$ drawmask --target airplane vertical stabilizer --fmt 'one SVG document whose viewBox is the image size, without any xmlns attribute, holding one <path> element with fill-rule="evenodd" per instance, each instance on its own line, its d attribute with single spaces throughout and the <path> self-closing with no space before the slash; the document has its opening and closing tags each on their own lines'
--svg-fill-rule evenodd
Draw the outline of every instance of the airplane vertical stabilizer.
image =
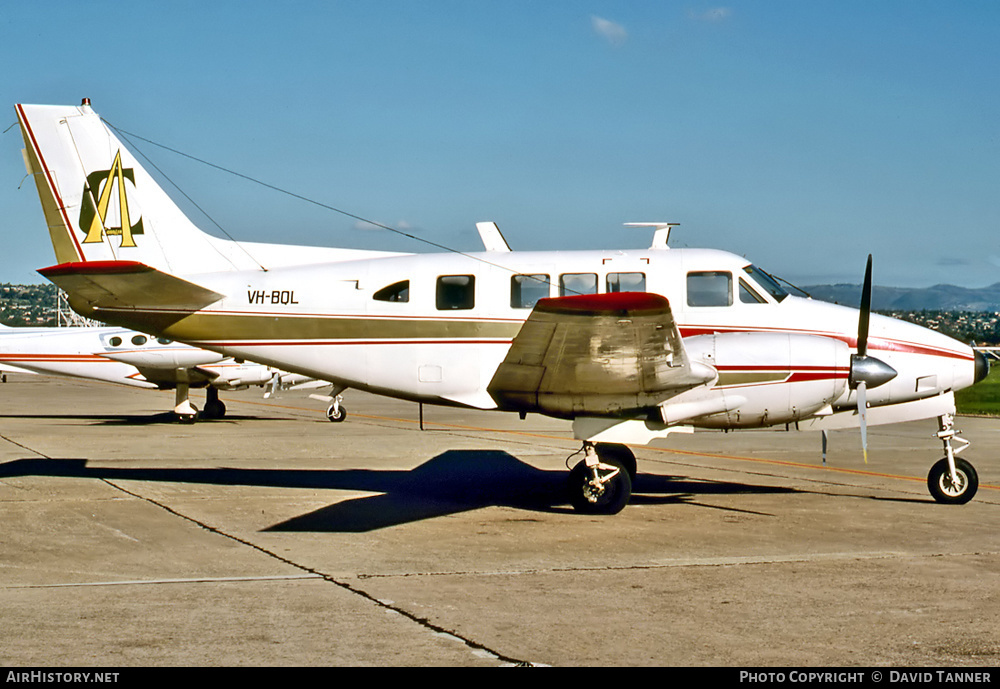
<svg viewBox="0 0 1000 689">
<path fill-rule="evenodd" d="M 204 233 L 189 220 L 85 100 L 82 106 L 16 105 L 17 113 L 25 143 L 25 165 L 34 177 L 58 262 L 131 261 L 154 267 L 168 273 L 183 274 L 260 269 L 260 264 L 237 243 L 216 238 Z"/>
</svg>

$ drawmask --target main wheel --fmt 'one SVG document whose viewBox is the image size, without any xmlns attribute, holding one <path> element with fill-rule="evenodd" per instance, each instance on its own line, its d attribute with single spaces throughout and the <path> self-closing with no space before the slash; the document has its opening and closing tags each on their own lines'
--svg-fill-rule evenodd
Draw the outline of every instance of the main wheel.
<svg viewBox="0 0 1000 689">
<path fill-rule="evenodd" d="M 328 420 L 332 422 L 341 422 L 345 420 L 346 416 L 346 408 L 342 405 L 336 405 L 338 406 L 331 405 L 328 409 L 326 413 Z"/>
<path fill-rule="evenodd" d="M 576 510 L 582 513 L 611 515 L 619 513 L 628 503 L 631 495 L 632 485 L 627 468 L 616 458 L 609 457 L 601 460 L 601 464 L 597 468 L 597 477 L 594 476 L 594 470 L 588 467 L 585 461 L 579 462 L 570 472 L 568 480 L 569 501 Z"/>
<path fill-rule="evenodd" d="M 955 462 L 957 481 L 952 481 L 947 458 L 943 458 L 933 465 L 928 475 L 928 487 L 931 494 L 937 502 L 945 504 L 965 504 L 973 498 L 978 489 L 978 475 L 972 464 L 963 459 L 955 458 Z"/>
</svg>

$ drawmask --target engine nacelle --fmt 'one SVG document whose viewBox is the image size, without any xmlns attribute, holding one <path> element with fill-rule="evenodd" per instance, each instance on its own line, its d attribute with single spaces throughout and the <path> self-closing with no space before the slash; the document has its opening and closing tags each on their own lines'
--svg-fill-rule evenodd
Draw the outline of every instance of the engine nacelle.
<svg viewBox="0 0 1000 689">
<path fill-rule="evenodd" d="M 217 363 L 225 359 L 223 355 L 213 352 L 175 344 L 169 347 L 125 350 L 126 351 L 112 351 L 102 352 L 102 356 L 140 368 L 167 369 L 189 368 Z"/>
<path fill-rule="evenodd" d="M 233 389 L 266 384 L 273 378 L 274 372 L 265 365 L 250 363 L 243 363 L 238 365 L 224 365 L 217 367 L 208 367 L 218 372 L 219 376 L 212 381 L 213 386 L 223 389 Z"/>
<path fill-rule="evenodd" d="M 719 408 L 727 410 L 693 421 L 694 425 L 709 427 L 758 427 L 792 422 L 811 416 L 828 408 L 847 388 L 850 365 L 850 351 L 846 343 L 829 337 L 783 333 L 716 333 L 685 338 L 684 345 L 690 359 L 715 367 L 718 372 L 718 381 L 711 389 L 698 392 L 699 397 L 709 399 L 716 395 L 721 397 Z M 669 419 L 670 405 L 668 401 L 664 415 Z"/>
</svg>

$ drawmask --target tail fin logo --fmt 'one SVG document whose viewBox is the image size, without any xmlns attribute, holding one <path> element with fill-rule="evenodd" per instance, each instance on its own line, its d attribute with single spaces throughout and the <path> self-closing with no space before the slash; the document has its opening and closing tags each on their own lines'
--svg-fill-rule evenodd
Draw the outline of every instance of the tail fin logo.
<svg viewBox="0 0 1000 689">
<path fill-rule="evenodd" d="M 84 186 L 79 225 L 86 235 L 82 243 L 102 243 L 105 236 L 122 236 L 120 247 L 136 247 L 134 236 L 144 234 L 143 223 L 141 216 L 132 225 L 125 180 L 129 180 L 131 189 L 136 189 L 133 168 L 122 168 L 120 150 L 116 155 L 110 170 L 94 171 L 88 175 Z M 119 227 L 108 226 L 109 216 L 112 209 L 112 192 L 117 185 Z"/>
</svg>

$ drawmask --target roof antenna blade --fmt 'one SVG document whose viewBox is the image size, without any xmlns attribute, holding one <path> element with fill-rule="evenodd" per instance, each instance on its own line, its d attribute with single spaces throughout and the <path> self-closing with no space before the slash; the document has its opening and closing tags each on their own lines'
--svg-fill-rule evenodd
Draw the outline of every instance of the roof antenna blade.
<svg viewBox="0 0 1000 689">
<path fill-rule="evenodd" d="M 655 229 L 653 241 L 650 247 L 651 250 L 664 250 L 668 249 L 668 241 L 671 228 L 681 223 L 661 222 L 634 222 L 632 223 L 625 223 L 625 227 L 651 227 Z"/>
<path fill-rule="evenodd" d="M 477 222 L 476 226 L 484 245 L 486 251 L 495 252 L 511 252 L 510 248 L 495 222 Z"/>
</svg>

